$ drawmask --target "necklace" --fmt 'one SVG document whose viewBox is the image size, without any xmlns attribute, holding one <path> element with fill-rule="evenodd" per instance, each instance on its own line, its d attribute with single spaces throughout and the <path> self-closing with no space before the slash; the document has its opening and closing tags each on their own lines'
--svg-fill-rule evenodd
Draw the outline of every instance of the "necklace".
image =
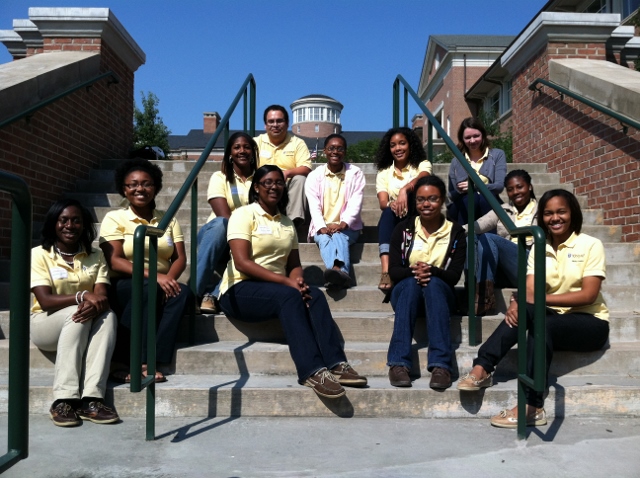
<svg viewBox="0 0 640 478">
<path fill-rule="evenodd" d="M 69 257 L 74 256 L 80 252 L 82 252 L 81 251 L 80 247 L 76 252 L 70 253 L 63 252 L 56 246 L 54 246 L 56 252 L 62 256 L 66 256 Z M 65 261 L 66 263 L 66 260 Z"/>
</svg>

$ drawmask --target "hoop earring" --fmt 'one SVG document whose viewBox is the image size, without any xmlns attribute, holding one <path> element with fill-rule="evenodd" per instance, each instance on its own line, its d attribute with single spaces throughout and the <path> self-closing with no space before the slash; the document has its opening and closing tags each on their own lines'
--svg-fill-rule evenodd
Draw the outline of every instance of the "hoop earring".
<svg viewBox="0 0 640 478">
<path fill-rule="evenodd" d="M 229 161 L 228 159 L 229 164 L 233 164 L 233 160 L 232 157 L 229 157 Z"/>
</svg>

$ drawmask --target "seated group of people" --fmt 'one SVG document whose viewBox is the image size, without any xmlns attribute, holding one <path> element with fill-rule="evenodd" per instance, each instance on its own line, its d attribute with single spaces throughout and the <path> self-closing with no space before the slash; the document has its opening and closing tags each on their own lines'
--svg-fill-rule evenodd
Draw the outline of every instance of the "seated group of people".
<svg viewBox="0 0 640 478">
<path fill-rule="evenodd" d="M 213 213 L 198 235 L 197 291 L 203 311 L 217 309 L 239 320 L 255 322 L 277 317 L 281 323 L 300 384 L 311 387 L 320 397 L 337 398 L 345 394 L 344 386 L 365 387 L 368 381 L 348 364 L 340 336 L 323 291 L 304 282 L 297 239 L 308 206 L 311 218 L 307 238 L 316 241 L 326 268 L 324 276 L 327 287 L 351 286 L 349 249 L 363 230 L 361 214 L 365 178 L 360 168 L 344 162 L 347 145 L 341 134 L 330 135 L 324 143 L 327 163 L 312 171 L 296 158 L 307 149 L 300 139 L 287 133 L 287 110 L 274 104 L 264 112 L 266 133 L 255 140 L 245 133 L 236 133 L 228 140 L 220 172 L 212 174 L 207 195 Z M 155 208 L 155 199 L 162 187 L 162 171 L 147 160 L 124 161 L 115 174 L 117 189 L 129 204 L 106 215 L 100 228 L 100 250 L 90 247 L 96 235 L 89 212 L 74 199 L 54 203 L 45 220 L 42 245 L 32 251 L 34 305 L 32 311 L 32 341 L 43 350 L 57 350 L 51 417 L 57 426 L 73 426 L 85 418 L 99 424 L 118 421 L 117 412 L 103 403 L 111 358 L 122 365 L 110 374 L 116 381 L 129 382 L 127 329 L 131 326 L 131 285 L 134 230 L 140 224 L 158 225 L 164 214 Z M 412 338 L 418 316 L 425 316 L 429 341 L 427 369 L 431 374 L 430 387 L 439 391 L 452 386 L 453 361 L 449 319 L 455 303 L 455 288 L 465 268 L 467 241 L 465 227 L 467 185 L 454 158 L 449 179 L 449 215 L 442 214 L 447 196 L 444 181 L 433 175 L 419 138 L 409 128 L 395 128 L 385 134 L 376 157 L 376 190 L 382 212 L 378 227 L 381 274 L 379 287 L 396 312 L 387 358 L 391 386 L 411 387 Z M 459 147 L 496 197 L 506 186 L 510 204 L 503 206 L 518 226 L 537 223 L 547 234 L 547 306 L 547 372 L 554 350 L 599 350 L 608 339 L 608 312 L 599 288 L 605 277 L 604 250 L 601 241 L 581 233 L 582 215 L 576 197 L 563 190 L 548 191 L 537 204 L 529 175 L 520 169 L 507 175 L 503 151 L 490 149 L 483 126 L 477 120 L 467 119 L 459 131 Z M 176 281 L 186 267 L 185 241 L 175 218 L 158 244 L 157 360 L 160 365 L 172 362 L 179 323 L 190 298 L 190 289 Z M 476 227 L 478 294 L 476 308 L 480 314 L 494 308 L 493 284 L 515 287 L 515 245 L 491 208 L 483 211 L 482 199 L 477 198 L 480 212 Z M 493 369 L 517 341 L 517 300 L 512 300 L 502 323 L 479 350 L 473 369 L 459 380 L 458 390 L 473 392 L 492 385 Z M 527 389 L 527 424 L 545 425 L 544 394 Z M 492 425 L 513 428 L 518 425 L 515 407 L 491 418 Z M 527 273 L 527 303 L 533 302 L 533 256 L 530 252 Z M 531 307 L 526 312 L 531 346 L 534 341 Z M 282 157 L 289 158 L 288 167 L 271 164 Z M 162 372 L 156 372 L 155 381 L 166 381 Z M 146 279 L 143 302 L 147 306 Z M 145 342 L 141 359 L 147 359 Z"/>
</svg>

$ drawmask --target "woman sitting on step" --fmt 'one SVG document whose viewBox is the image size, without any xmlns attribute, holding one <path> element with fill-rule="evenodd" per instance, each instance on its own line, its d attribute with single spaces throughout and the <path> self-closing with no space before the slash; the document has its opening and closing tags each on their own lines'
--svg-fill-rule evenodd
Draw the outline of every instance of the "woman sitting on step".
<svg viewBox="0 0 640 478">
<path fill-rule="evenodd" d="M 395 227 L 391 241 L 389 274 L 395 285 L 391 293 L 391 303 L 395 313 L 394 328 L 388 351 L 387 363 L 391 385 L 398 387 L 411 387 L 409 373 L 412 366 L 412 339 L 417 317 L 420 310 L 424 311 L 429 341 L 427 370 L 431 372 L 430 387 L 434 389 L 445 389 L 451 386 L 452 350 L 450 331 L 450 311 L 454 303 L 455 295 L 454 288 L 463 271 L 466 254 L 466 237 L 462 227 L 446 219 L 441 211 L 446 195 L 445 183 L 435 175 L 418 179 L 415 191 L 417 215 L 412 215 Z"/>
<path fill-rule="evenodd" d="M 96 234 L 91 214 L 76 200 L 64 199 L 53 204 L 46 215 L 42 231 L 42 245 L 32 249 L 31 289 L 35 297 L 31 312 L 31 339 L 38 348 L 56 353 L 53 393 L 54 401 L 50 409 L 50 416 L 55 425 L 65 427 L 80 425 L 83 419 L 102 424 L 120 421 L 117 412 L 103 403 L 111 358 L 115 344 L 117 321 L 116 315 L 110 310 L 107 295 L 109 283 L 108 270 L 102 251 L 91 246 Z"/>
<path fill-rule="evenodd" d="M 320 290 L 305 283 L 300 262 L 296 232 L 293 222 L 280 211 L 285 211 L 288 199 L 285 187 L 285 178 L 278 166 L 266 165 L 255 171 L 249 194 L 249 205 L 237 209 L 230 218 L 227 235 L 231 252 L 231 259 L 228 264 L 221 283 L 220 307 L 226 315 L 243 321 L 258 322 L 277 317 L 280 321 L 297 371 L 299 383 L 311 387 L 318 395 L 329 398 L 336 398 L 346 394 L 341 385 L 365 386 L 368 380 L 356 372 L 347 362 L 341 343 L 340 333 L 332 317 L 326 298 Z"/>
<path fill-rule="evenodd" d="M 605 278 L 605 254 L 602 241 L 582 233 L 582 213 L 576 197 L 565 190 L 557 189 L 546 192 L 541 198 L 538 207 L 538 224 L 545 232 L 547 240 L 545 256 L 546 266 L 546 367 L 547 384 L 545 392 L 537 392 L 526 386 L 526 422 L 528 426 L 541 426 L 547 423 L 543 398 L 548 390 L 548 376 L 554 350 L 585 352 L 600 350 L 606 343 L 609 333 L 609 313 L 601 292 L 602 282 Z M 464 391 L 476 391 L 492 385 L 492 373 L 499 362 L 518 341 L 518 301 L 513 296 L 503 321 L 480 348 L 472 370 L 458 381 L 458 389 Z M 527 303 L 526 317 L 529 334 L 528 347 L 533 347 L 535 339 L 533 326 L 534 274 L 535 252 L 532 248 L 528 260 L 526 297 Z M 491 418 L 491 424 L 497 427 L 517 428 L 517 406 Z M 532 353 L 528 353 L 527 374 L 533 376 Z"/>
<path fill-rule="evenodd" d="M 349 246 L 356 242 L 363 228 L 361 213 L 365 178 L 360 168 L 343 162 L 347 147 L 346 139 L 338 134 L 332 134 L 325 139 L 324 150 L 328 164 L 320 166 L 309 174 L 305 183 L 305 189 L 311 217 L 308 239 L 313 239 L 319 248 L 322 259 L 326 267 L 324 274 L 325 283 L 329 287 L 347 288 L 351 286 L 350 269 L 350 257 Z"/>
<path fill-rule="evenodd" d="M 111 303 L 124 329 L 120 328 L 118 336 L 118 345 L 114 354 L 114 362 L 129 363 L 129 346 L 132 312 L 133 237 L 136 229 L 140 225 L 158 226 L 164 215 L 163 211 L 157 210 L 155 200 L 162 187 L 163 174 L 158 166 L 144 159 L 125 160 L 116 170 L 115 177 L 116 189 L 127 201 L 127 206 L 107 213 L 102 222 L 100 230 L 100 244 L 111 270 L 112 291 L 110 295 Z M 187 264 L 183 234 L 175 217 L 170 223 L 165 234 L 157 240 L 157 318 L 156 355 L 158 364 L 166 366 L 172 362 L 179 324 L 184 314 L 185 307 L 191 297 L 191 291 L 186 285 L 179 283 L 178 279 L 185 269 Z M 142 360 L 142 375 L 146 378 L 147 370 L 146 362 L 147 356 L 148 280 L 144 278 L 142 306 L 143 329 Z M 127 367 L 113 370 L 112 377 L 115 381 L 129 383 L 131 378 Z M 163 382 L 167 379 L 162 372 L 156 371 L 155 382 Z M 145 254 L 145 277 L 148 273 L 148 250 Z"/>
<path fill-rule="evenodd" d="M 472 167 L 489 190 L 500 203 L 502 202 L 498 195 L 503 191 L 506 172 L 506 157 L 504 151 L 495 148 L 491 148 L 485 128 L 480 120 L 471 117 L 463 120 L 458 131 L 458 147 Z M 468 174 L 455 156 L 450 164 L 448 189 L 451 202 L 448 206 L 448 217 L 462 225 L 468 224 Z M 476 219 L 488 213 L 492 209 L 486 199 L 477 191 L 474 196 L 475 214 Z"/>
<path fill-rule="evenodd" d="M 218 313 L 217 300 L 219 283 L 218 274 L 222 274 L 229 258 L 229 249 L 226 237 L 228 220 L 234 210 L 248 204 L 248 192 L 256 167 L 256 161 L 258 157 L 258 147 L 251 136 L 243 132 L 236 132 L 228 139 L 221 165 L 221 171 L 213 173 L 210 179 L 207 194 L 209 203 L 212 209 L 208 222 L 199 230 L 198 239 L 197 273 L 196 277 L 197 287 L 197 295 L 202 298 L 200 308 L 203 313 Z"/>
<path fill-rule="evenodd" d="M 389 275 L 389 246 L 393 230 L 412 210 L 414 205 L 412 193 L 419 178 L 430 175 L 432 170 L 431 164 L 428 160 L 420 139 L 413 130 L 403 127 L 391 129 L 385 134 L 380 143 L 376 156 L 375 161 L 378 172 L 376 179 L 376 190 L 380 208 L 382 212 L 378 225 L 379 252 L 381 264 L 381 275 L 378 288 L 384 292 L 390 292 L 392 285 Z"/>
<path fill-rule="evenodd" d="M 497 214 L 492 210 L 475 221 L 476 273 L 476 290 L 475 309 L 477 315 L 484 315 L 495 308 L 496 303 L 493 286 L 517 288 L 517 268 L 518 264 L 517 251 L 518 238 L 510 236 L 506 228 L 498 218 Z M 537 203 L 531 182 L 531 178 L 528 172 L 524 170 L 513 170 L 506 176 L 504 185 L 510 202 L 501 206 L 517 227 L 529 226 L 535 224 L 537 213 Z M 527 239 L 527 250 L 531 248 L 533 239 L 530 235 Z M 497 234 L 486 232 L 497 228 Z M 464 225 L 466 231 L 469 225 Z"/>
</svg>

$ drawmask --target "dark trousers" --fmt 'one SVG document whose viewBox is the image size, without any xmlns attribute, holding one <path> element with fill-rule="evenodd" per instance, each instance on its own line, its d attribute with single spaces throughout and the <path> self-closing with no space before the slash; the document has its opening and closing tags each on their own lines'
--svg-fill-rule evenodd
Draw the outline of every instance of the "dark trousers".
<svg viewBox="0 0 640 478">
<path fill-rule="evenodd" d="M 465 193 L 447 206 L 449 219 L 456 222 L 461 225 L 465 225 L 468 224 L 468 194 Z M 476 220 L 491 211 L 492 209 L 488 202 L 481 194 L 476 192 L 474 196 L 474 202 L 475 208 L 474 215 Z M 503 202 L 497 194 L 493 196 L 495 197 L 499 203 Z M 496 233 L 496 229 L 484 232 Z"/>
<path fill-rule="evenodd" d="M 378 223 L 378 238 L 380 254 L 389 253 L 389 246 L 392 234 L 395 228 L 404 218 L 395 215 L 391 208 L 387 208 L 383 210 Z"/>
<path fill-rule="evenodd" d="M 179 324 L 184 314 L 185 307 L 192 294 L 190 289 L 184 284 L 180 284 L 181 290 L 178 296 L 169 298 L 165 301 L 165 295 L 162 289 L 158 286 L 157 290 L 156 321 L 156 360 L 161 363 L 168 363 L 172 361 L 174 352 Z M 131 319 L 132 313 L 132 278 L 122 278 L 120 279 L 112 279 L 111 294 L 111 305 L 118 315 L 120 324 L 114 360 L 125 363 L 129 361 Z M 142 334 L 142 362 L 147 363 L 148 291 L 148 280 L 144 279 L 142 302 L 143 306 L 142 317 L 143 321 Z"/>
<path fill-rule="evenodd" d="M 536 392 L 532 389 L 526 387 L 527 404 L 539 408 L 543 407 L 545 394 L 548 389 L 548 375 L 554 351 L 589 352 L 599 350 L 606 344 L 609 333 L 609 323 L 590 314 L 582 313 L 576 313 L 560 314 L 550 308 L 546 308 L 546 383 L 545 392 Z M 518 338 L 518 327 L 510 328 L 503 320 L 495 331 L 479 349 L 478 357 L 474 360 L 473 365 L 480 365 L 489 373 L 493 372 L 500 361 L 517 342 Z M 533 317 L 534 309 L 533 304 L 527 304 L 527 326 L 528 332 L 527 355 L 527 374 L 533 377 L 533 354 L 535 339 L 533 329 Z"/>
<path fill-rule="evenodd" d="M 341 343 L 341 335 L 333 319 L 326 299 L 319 289 L 311 287 L 310 292 L 312 298 L 307 307 L 299 291 L 289 286 L 268 282 L 245 280 L 231 287 L 220 298 L 220 307 L 225 314 L 238 320 L 249 322 L 258 322 L 278 317 L 281 323 L 290 352 L 296 368 L 299 381 L 301 383 L 320 369 L 325 368 L 331 369 L 346 359 Z"/>
</svg>

